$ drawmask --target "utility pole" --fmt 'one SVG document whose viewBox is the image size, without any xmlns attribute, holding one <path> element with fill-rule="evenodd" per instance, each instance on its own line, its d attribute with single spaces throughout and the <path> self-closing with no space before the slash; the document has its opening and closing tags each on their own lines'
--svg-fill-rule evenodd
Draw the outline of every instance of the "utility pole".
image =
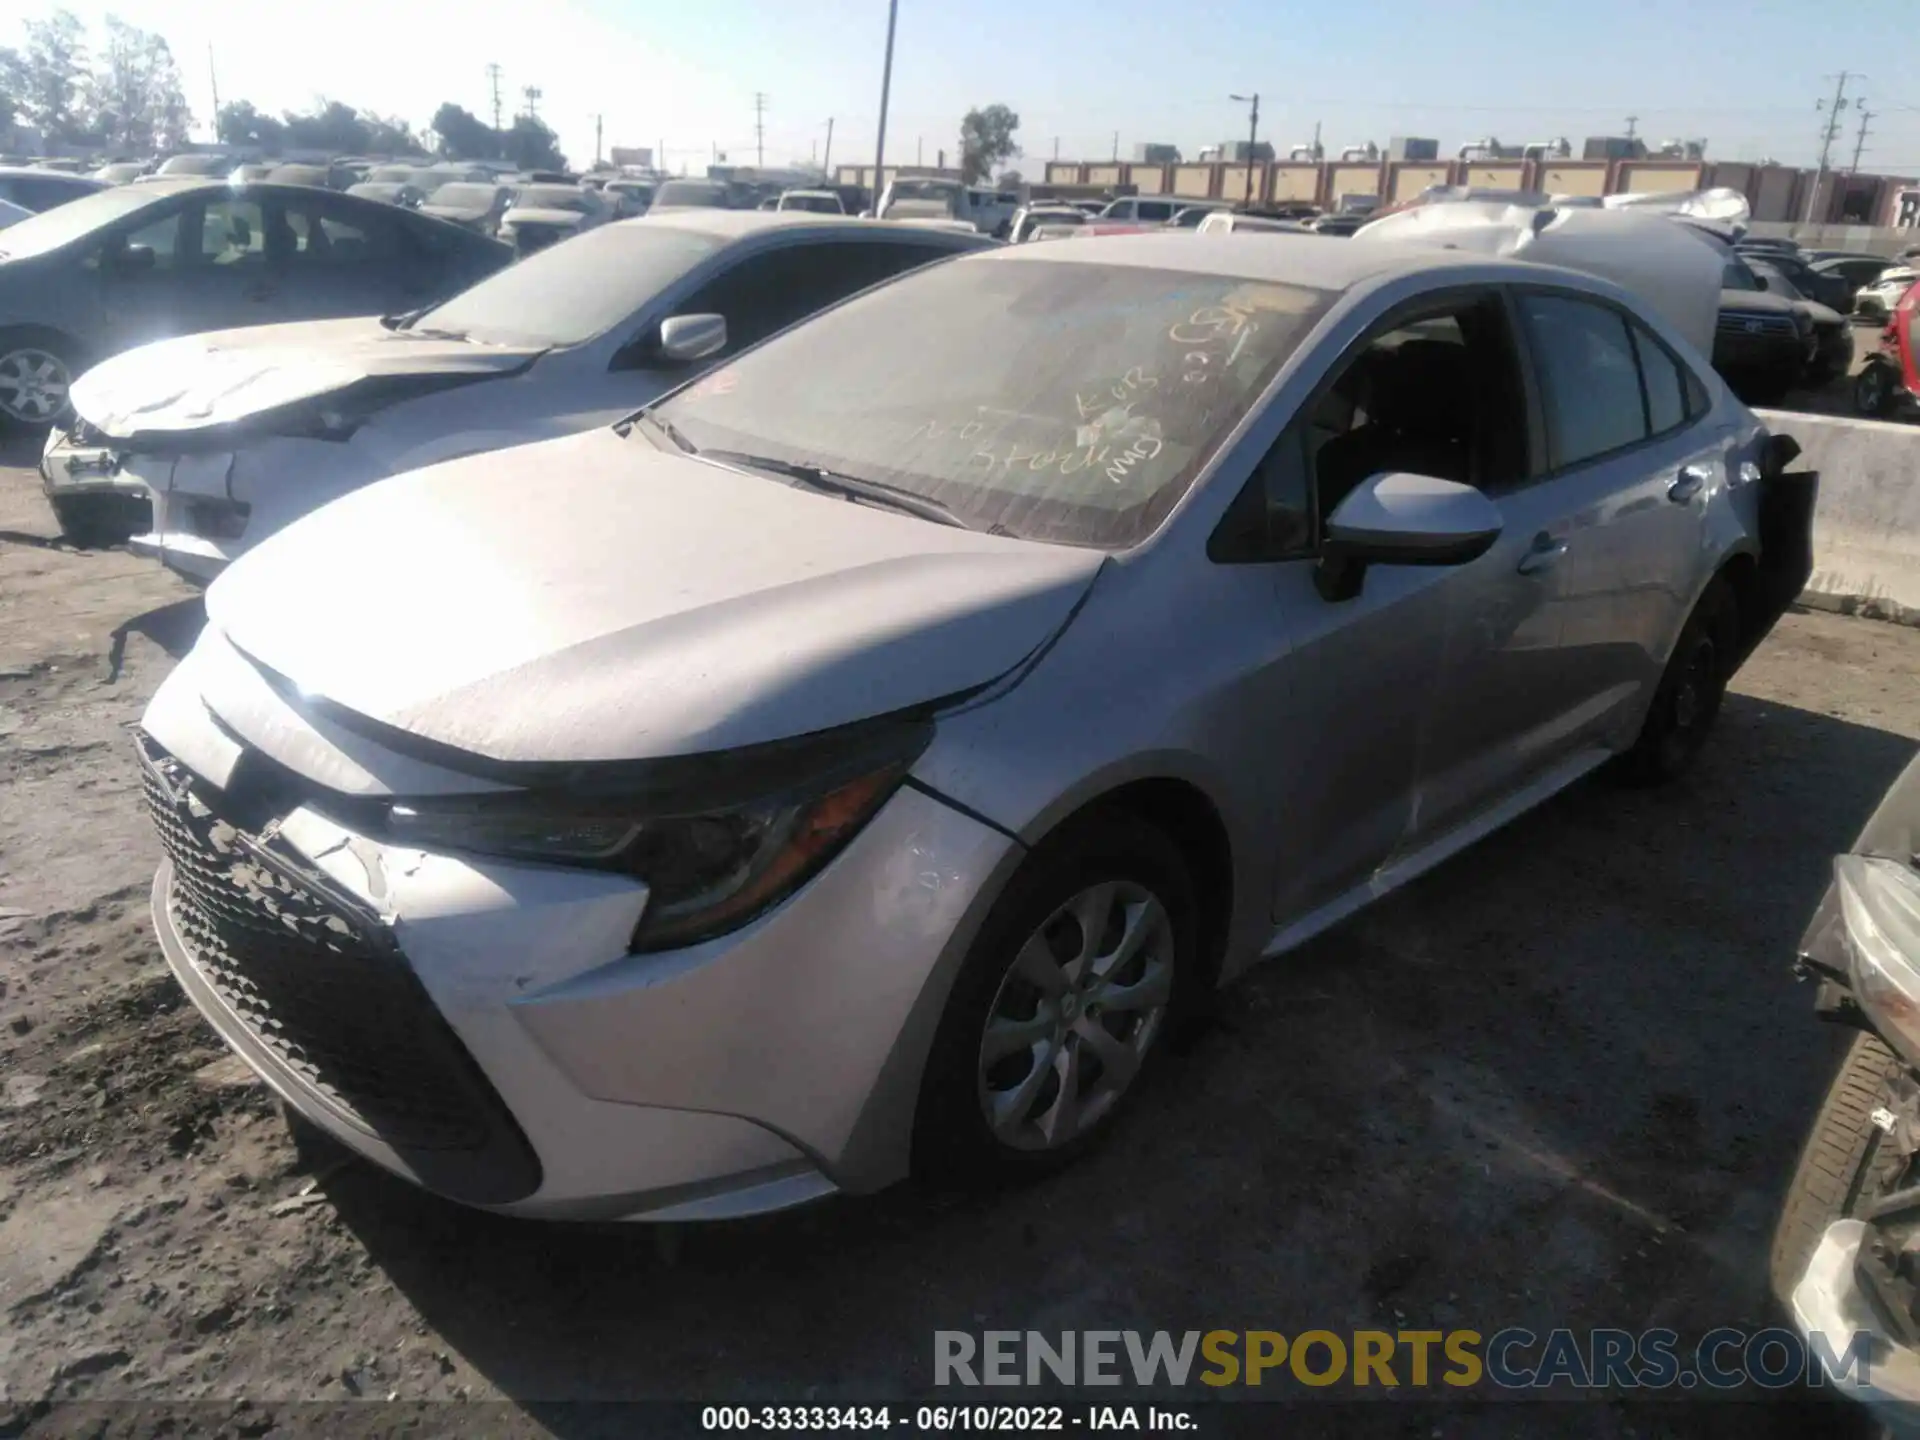
<svg viewBox="0 0 1920 1440">
<path fill-rule="evenodd" d="M 1259 115 L 1259 105 L 1260 97 L 1257 91 L 1250 95 L 1233 94 L 1228 97 L 1231 101 L 1250 104 L 1249 135 L 1248 150 L 1245 162 L 1250 165 L 1254 163 Z"/>
<path fill-rule="evenodd" d="M 491 90 L 492 128 L 496 133 L 502 130 L 502 97 L 501 92 L 502 70 L 499 64 L 490 62 L 486 68 Z"/>
<path fill-rule="evenodd" d="M 538 105 L 543 96 L 543 92 L 540 87 L 530 85 L 523 88 L 523 95 L 525 106 L 524 114 L 528 119 L 538 120 Z"/>
<path fill-rule="evenodd" d="M 756 168 L 764 168 L 764 115 L 767 98 L 764 92 L 754 92 L 756 151 Z"/>
<path fill-rule="evenodd" d="M 1057 161 L 1059 159 L 1060 139 L 1056 136 L 1053 140 L 1053 145 L 1052 158 Z"/>
<path fill-rule="evenodd" d="M 602 158 L 603 114 L 595 114 L 595 164 L 596 168 L 600 165 Z"/>
<path fill-rule="evenodd" d="M 884 187 L 884 154 L 888 104 L 897 15 L 898 0 L 889 0 L 889 13 L 874 167 L 872 189 L 876 215 Z"/>
<path fill-rule="evenodd" d="M 1626 138 L 1631 141 L 1637 137 L 1637 126 L 1638 116 L 1630 114 L 1626 118 Z"/>
<path fill-rule="evenodd" d="M 829 117 L 827 121 L 826 137 L 821 167 L 824 172 L 831 176 L 831 148 L 833 139 L 834 117 Z"/>
<path fill-rule="evenodd" d="M 1860 108 L 1860 123 L 1851 163 L 1849 169 L 1849 174 L 1857 174 L 1861 156 L 1864 150 L 1870 122 L 1877 114 L 1867 110 L 1862 102 Z"/>
<path fill-rule="evenodd" d="M 1835 93 L 1832 102 L 1820 101 L 1816 104 L 1817 110 L 1826 114 L 1827 118 L 1822 128 L 1822 144 L 1814 178 L 1810 187 L 1802 223 L 1812 223 L 1822 181 L 1825 176 L 1831 148 L 1841 129 L 1841 116 L 1847 105 L 1845 91 L 1849 80 L 1866 78 L 1843 70 L 1837 77 Z"/>
<path fill-rule="evenodd" d="M 916 168 L 923 168 L 924 156 L 924 136 L 916 137 Z"/>
<path fill-rule="evenodd" d="M 217 142 L 219 138 L 219 120 L 220 104 L 218 95 L 217 76 L 215 66 L 213 46 L 210 42 L 208 47 L 209 65 L 209 75 L 212 94 L 213 118 L 213 139 Z"/>
<path fill-rule="evenodd" d="M 1119 140 L 1119 133 L 1117 130 L 1113 132 L 1112 143 L 1112 152 L 1111 157 L 1113 161 L 1117 162 L 1118 158 Z"/>
</svg>

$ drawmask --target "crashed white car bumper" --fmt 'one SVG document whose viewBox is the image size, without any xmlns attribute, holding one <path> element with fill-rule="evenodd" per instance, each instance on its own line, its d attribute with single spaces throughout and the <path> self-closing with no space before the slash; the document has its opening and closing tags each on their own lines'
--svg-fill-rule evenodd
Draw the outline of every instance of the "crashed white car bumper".
<svg viewBox="0 0 1920 1440">
<path fill-rule="evenodd" d="M 120 494 L 139 499 L 148 498 L 145 482 L 126 471 L 121 457 L 111 447 L 78 443 L 68 431 L 55 427 L 49 431 L 40 461 L 43 490 L 50 498 L 81 495 Z"/>
<path fill-rule="evenodd" d="M 1868 1227 L 1858 1219 L 1841 1219 L 1829 1226 L 1792 1293 L 1790 1302 L 1795 1325 L 1806 1340 L 1820 1335 L 1832 1349 L 1841 1350 L 1844 1338 L 1863 1331 L 1872 1336 L 1870 1369 L 1865 1380 L 1856 1375 L 1826 1376 L 1827 1381 L 1870 1408 L 1893 1436 L 1920 1437 L 1920 1355 L 1890 1336 L 1856 1275 L 1856 1261 Z"/>
</svg>

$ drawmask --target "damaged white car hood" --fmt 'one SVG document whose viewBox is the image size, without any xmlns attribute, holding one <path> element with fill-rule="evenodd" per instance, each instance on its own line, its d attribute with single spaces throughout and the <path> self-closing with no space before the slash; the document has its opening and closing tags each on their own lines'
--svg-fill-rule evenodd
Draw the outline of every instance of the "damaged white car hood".
<svg viewBox="0 0 1920 1440">
<path fill-rule="evenodd" d="M 375 316 L 326 321 L 300 322 L 200 334 L 140 346 L 104 361 L 75 380 L 70 393 L 75 412 L 107 437 L 132 440 L 207 430 L 346 389 L 368 380 L 428 376 L 487 376 L 514 372 L 542 353 L 538 348 L 495 347 L 387 329 Z"/>
<path fill-rule="evenodd" d="M 974 689 L 1011 671 L 1065 625 L 1105 560 L 1102 553 L 986 535 L 787 486 L 780 480 L 660 452 L 645 437 L 602 430 L 418 470 L 341 499 L 281 532 L 236 563 L 208 591 L 208 617 L 249 658 L 305 695 L 457 750 L 503 762 L 626 760 L 711 752 L 818 731 Z"/>
</svg>

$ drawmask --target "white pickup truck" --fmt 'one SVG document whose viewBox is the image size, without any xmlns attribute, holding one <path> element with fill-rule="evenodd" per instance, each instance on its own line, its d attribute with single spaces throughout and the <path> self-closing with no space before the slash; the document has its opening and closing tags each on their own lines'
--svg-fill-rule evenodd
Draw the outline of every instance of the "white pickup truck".
<svg viewBox="0 0 1920 1440">
<path fill-rule="evenodd" d="M 899 177 L 888 183 L 876 211 L 878 218 L 896 220 L 958 220 L 985 234 L 1004 239 L 1020 200 L 1017 192 L 1000 192 L 991 188 L 965 185 L 957 180 L 935 177 Z"/>
</svg>

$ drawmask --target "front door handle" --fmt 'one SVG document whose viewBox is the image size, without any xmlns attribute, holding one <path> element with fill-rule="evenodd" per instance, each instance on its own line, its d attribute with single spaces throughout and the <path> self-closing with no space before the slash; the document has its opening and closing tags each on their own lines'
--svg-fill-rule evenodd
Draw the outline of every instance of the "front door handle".
<svg viewBox="0 0 1920 1440">
<path fill-rule="evenodd" d="M 1568 544 L 1543 533 L 1535 538 L 1532 546 L 1519 562 L 1517 569 L 1521 575 L 1537 575 L 1552 569 L 1567 552 Z"/>
<path fill-rule="evenodd" d="M 1668 489 L 1667 494 L 1670 501 L 1682 504 L 1688 503 L 1704 489 L 1711 476 L 1710 467 L 1700 464 L 1689 464 L 1681 469 L 1677 478 Z"/>
</svg>

